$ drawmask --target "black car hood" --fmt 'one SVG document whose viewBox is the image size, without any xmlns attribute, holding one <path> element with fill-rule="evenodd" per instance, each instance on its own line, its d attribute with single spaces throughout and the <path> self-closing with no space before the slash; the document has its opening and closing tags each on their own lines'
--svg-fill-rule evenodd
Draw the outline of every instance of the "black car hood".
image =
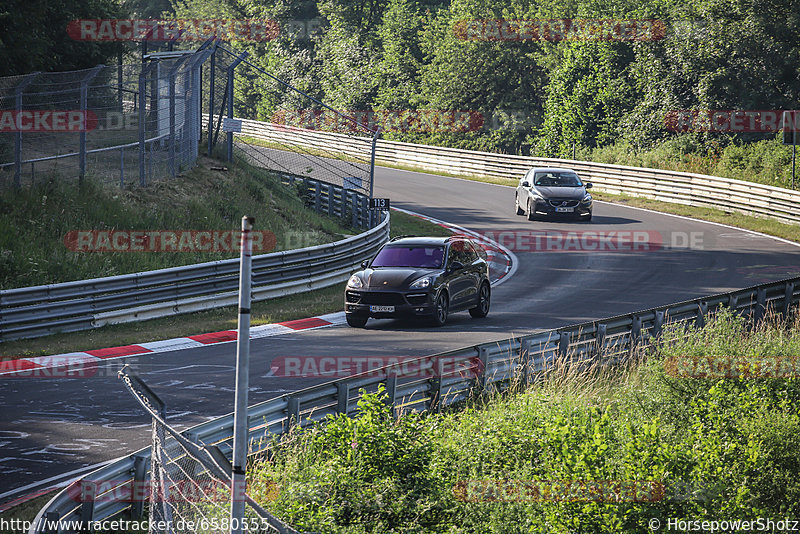
<svg viewBox="0 0 800 534">
<path fill-rule="evenodd" d="M 365 287 L 378 289 L 381 288 L 389 289 L 396 288 L 407 288 L 409 284 L 421 277 L 428 275 L 435 275 L 437 271 L 429 269 L 407 268 L 393 267 L 391 268 L 385 268 L 367 269 L 361 272 L 361 277 L 365 284 Z"/>
<path fill-rule="evenodd" d="M 581 199 L 585 196 L 586 192 L 584 187 L 568 187 L 546 186 L 535 186 L 535 190 L 544 198 L 550 199 L 550 198 L 573 199 Z"/>
</svg>

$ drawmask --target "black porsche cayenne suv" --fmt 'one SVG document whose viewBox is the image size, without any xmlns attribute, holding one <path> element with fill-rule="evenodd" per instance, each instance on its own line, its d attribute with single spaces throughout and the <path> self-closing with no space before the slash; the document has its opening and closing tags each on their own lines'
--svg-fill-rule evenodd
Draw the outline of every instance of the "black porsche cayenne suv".
<svg viewBox="0 0 800 534">
<path fill-rule="evenodd" d="M 350 277 L 345 290 L 345 311 L 348 324 L 353 327 L 364 327 L 369 318 L 391 318 L 416 317 L 429 318 L 434 325 L 440 326 L 445 324 L 449 313 L 468 309 L 473 318 L 485 317 L 489 311 L 491 290 L 488 265 L 484 250 L 469 239 L 454 237 L 396 237 L 384 245 L 373 259 L 362 263 L 363 270 L 357 272 Z"/>
</svg>

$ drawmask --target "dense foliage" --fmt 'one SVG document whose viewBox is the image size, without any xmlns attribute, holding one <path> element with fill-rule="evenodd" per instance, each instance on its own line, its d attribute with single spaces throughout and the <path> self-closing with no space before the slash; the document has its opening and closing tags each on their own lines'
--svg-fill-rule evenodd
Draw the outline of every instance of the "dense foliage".
<svg viewBox="0 0 800 534">
<path fill-rule="evenodd" d="M 519 395 L 473 401 L 466 410 L 437 415 L 413 414 L 396 420 L 379 395 L 365 395 L 354 418 L 332 417 L 325 426 L 289 436 L 272 447 L 269 456 L 254 463 L 250 490 L 278 515 L 305 531 L 361 533 L 412 532 L 506 533 L 649 532 L 649 521 L 657 519 L 665 531 L 668 519 L 719 521 L 792 518 L 800 515 L 800 423 L 798 378 L 685 378 L 667 372 L 666 360 L 677 357 L 750 358 L 796 355 L 800 347 L 800 323 L 763 325 L 752 331 L 741 319 L 723 312 L 702 331 L 669 330 L 660 349 L 640 363 L 608 375 L 599 370 L 579 371 L 566 364 L 555 366 L 546 381 Z M 662 489 L 648 493 L 605 493 L 606 499 L 561 499 L 555 489 L 550 494 L 512 493 L 513 481 L 541 481 L 545 488 L 571 481 L 636 481 L 642 489 L 650 482 L 662 482 Z M 506 481 L 507 485 L 471 486 L 485 489 L 465 493 L 458 484 L 467 481 Z"/>
<path fill-rule="evenodd" d="M 671 152 L 719 155 L 727 145 L 773 138 L 767 134 L 740 134 L 696 133 L 678 136 L 665 128 L 664 117 L 669 110 L 764 110 L 797 108 L 800 95 L 800 11 L 796 0 L 772 0 L 766 4 L 749 0 L 556 1 L 506 0 L 332 0 L 267 2 L 260 0 L 185 0 L 175 6 L 179 15 L 251 16 L 278 20 L 283 28 L 278 38 L 265 43 L 239 43 L 266 69 L 339 110 L 467 110 L 482 113 L 486 123 L 478 132 L 412 131 L 387 131 L 384 137 L 469 148 L 550 156 L 571 156 L 573 148 L 586 151 L 619 143 L 623 150 L 641 151 L 678 138 L 685 138 Z M 464 39 L 463 21 L 483 19 L 536 20 L 556 18 L 654 20 L 664 25 L 663 39 L 606 41 L 482 40 Z M 278 109 L 297 109 L 298 103 L 290 93 L 265 80 L 253 89 L 261 97 L 244 99 L 253 104 L 239 112 L 265 120 Z"/>
</svg>

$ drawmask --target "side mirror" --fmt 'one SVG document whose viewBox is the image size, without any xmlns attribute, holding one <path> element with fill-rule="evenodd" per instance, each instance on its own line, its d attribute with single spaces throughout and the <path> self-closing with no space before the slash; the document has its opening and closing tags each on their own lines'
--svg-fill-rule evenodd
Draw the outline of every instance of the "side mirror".
<svg viewBox="0 0 800 534">
<path fill-rule="evenodd" d="M 360 266 L 365 269 L 369 265 L 369 261 L 367 260 L 365 260 L 361 262 Z"/>
<path fill-rule="evenodd" d="M 593 187 L 592 183 L 587 182 L 585 185 L 586 190 L 587 189 L 591 189 Z"/>
<path fill-rule="evenodd" d="M 526 188 L 530 187 L 530 183 L 527 181 L 523 181 L 521 185 L 521 186 Z"/>
<path fill-rule="evenodd" d="M 449 272 L 454 272 L 460 270 L 464 268 L 464 266 L 461 262 L 455 261 L 450 265 L 449 269 Z"/>
</svg>

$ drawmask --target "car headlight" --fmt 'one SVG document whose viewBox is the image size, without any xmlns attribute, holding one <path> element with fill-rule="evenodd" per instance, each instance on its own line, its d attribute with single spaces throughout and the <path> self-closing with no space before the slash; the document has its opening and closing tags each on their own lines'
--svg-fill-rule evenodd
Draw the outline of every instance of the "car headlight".
<svg viewBox="0 0 800 534">
<path fill-rule="evenodd" d="M 358 276 L 354 274 L 350 278 L 347 284 L 347 287 L 357 289 L 363 287 L 363 284 L 359 276 Z"/>
<path fill-rule="evenodd" d="M 420 278 L 415 281 L 411 283 L 409 287 L 415 289 L 423 289 L 428 288 L 431 284 L 431 277 L 427 276 Z"/>
<path fill-rule="evenodd" d="M 592 198 L 591 194 L 588 193 L 587 192 L 583 198 L 582 202 L 587 203 L 591 201 L 592 199 Z"/>
</svg>

